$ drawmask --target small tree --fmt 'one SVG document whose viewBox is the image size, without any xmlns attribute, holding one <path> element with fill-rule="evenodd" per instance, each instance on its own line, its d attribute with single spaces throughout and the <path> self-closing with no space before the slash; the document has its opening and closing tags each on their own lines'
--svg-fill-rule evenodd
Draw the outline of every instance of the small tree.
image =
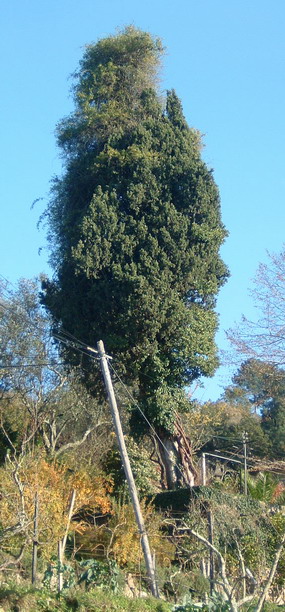
<svg viewBox="0 0 285 612">
<path fill-rule="evenodd" d="M 52 554 L 56 554 L 58 540 L 65 536 L 67 527 L 70 532 L 82 531 L 82 526 L 80 521 L 68 523 L 67 518 L 68 506 L 72 490 L 76 491 L 75 504 L 73 510 L 74 515 L 84 508 L 91 513 L 97 511 L 105 513 L 110 511 L 111 505 L 108 495 L 112 488 L 110 481 L 99 476 L 91 476 L 85 471 L 79 469 L 75 472 L 70 470 L 66 465 L 61 465 L 54 461 L 50 463 L 40 456 L 25 456 L 20 457 L 10 455 L 5 465 L 0 468 L 1 479 L 0 492 L 1 528 L 0 538 L 3 553 L 7 555 L 9 551 L 24 544 L 31 544 L 33 537 L 33 521 L 35 492 L 38 496 L 39 506 L 38 535 L 41 555 L 42 559 L 49 560 Z"/>
<path fill-rule="evenodd" d="M 258 600 L 257 609 L 261 610 L 265 597 L 270 589 L 275 588 L 279 581 L 283 584 L 284 534 L 284 518 L 281 513 L 269 518 L 262 505 L 250 499 L 245 500 L 242 496 L 231 496 L 213 489 L 205 492 L 205 498 L 202 492 L 197 492 L 190 505 L 188 514 L 177 519 L 169 517 L 164 522 L 172 527 L 171 536 L 177 546 L 176 559 L 181 558 L 191 572 L 200 567 L 204 575 L 209 577 L 209 566 L 207 571 L 207 557 L 210 556 L 211 574 L 210 578 L 214 592 L 220 593 L 227 604 L 224 608 L 236 612 L 242 609 L 245 603 Z"/>
<path fill-rule="evenodd" d="M 39 283 L 35 280 L 21 280 L 17 289 L 11 291 L 4 283 L 0 288 L 0 358 L 1 372 L 0 395 L 0 456 L 3 462 L 8 447 L 23 453 L 34 448 L 37 443 L 43 444 L 48 455 L 52 457 L 76 447 L 87 439 L 91 432 L 103 427 L 108 430 L 108 417 L 106 417 L 104 404 L 99 405 L 87 392 L 80 382 L 76 372 L 66 368 L 62 363 L 51 336 L 51 321 L 39 303 Z"/>
<path fill-rule="evenodd" d="M 262 586 L 256 584 L 259 588 L 255 590 L 255 584 L 254 587 L 254 592 L 237 599 L 235 592 L 238 581 L 244 580 L 247 576 L 243 575 L 233 583 L 229 579 L 226 568 L 225 558 L 218 549 L 199 533 L 193 530 L 189 529 L 189 532 L 193 537 L 216 555 L 218 561 L 220 574 L 218 583 L 222 590 L 231 612 L 237 612 L 244 604 L 253 600 L 259 594 L 256 610 L 256 612 L 262 612 L 264 602 L 269 591 L 275 576 L 280 558 L 285 542 L 285 532 L 282 536 L 278 547 L 274 557 L 272 565 L 266 580 Z M 245 569 L 243 556 L 239 550 L 241 565 Z"/>
<path fill-rule="evenodd" d="M 111 36 L 87 47 L 76 76 L 75 92 L 75 111 L 58 125 L 58 139 L 65 161 L 65 173 L 54 181 L 52 197 L 47 213 L 50 231 L 49 237 L 56 280 L 44 284 L 45 293 L 43 301 L 54 317 L 57 330 L 62 326 L 88 344 L 94 345 L 96 339 L 103 339 L 108 351 L 119 360 L 122 375 L 137 388 L 139 401 L 165 445 L 158 447 L 164 467 L 167 486 L 172 488 L 182 476 L 176 464 L 184 465 L 185 481 L 193 479 L 191 462 L 175 418 L 176 407 L 185 405 L 181 389 L 201 375 L 212 375 L 218 364 L 214 339 L 218 319 L 214 310 L 216 294 L 227 277 L 227 270 L 219 256 L 219 248 L 226 234 L 221 222 L 219 196 L 212 174 L 201 158 L 199 133 L 188 126 L 183 115 L 181 105 L 174 91 L 168 92 L 165 105 L 156 87 L 156 75 L 162 48 L 160 41 L 130 26 L 117 36 Z M 85 382 L 94 392 L 98 390 L 99 374 L 85 359 Z M 140 429 L 139 418 L 137 414 L 133 420 L 135 432 Z M 163 450 L 167 445 L 169 450 L 166 455 Z"/>
<path fill-rule="evenodd" d="M 285 408 L 285 374 L 283 369 L 267 362 L 252 358 L 243 362 L 233 377 L 233 384 L 225 389 L 222 400 L 232 413 L 232 418 L 227 418 L 222 430 L 227 437 L 241 437 L 242 430 L 248 431 L 250 439 L 250 445 L 253 449 L 255 454 L 263 456 L 268 455 L 278 458 L 282 458 L 284 454 Z"/>
<path fill-rule="evenodd" d="M 252 394 L 252 400 L 259 402 L 262 412 L 264 430 L 272 441 L 274 455 L 279 456 L 284 455 L 285 412 L 285 388 L 284 384 L 285 344 L 284 326 L 285 316 L 285 247 L 279 254 L 269 254 L 267 263 L 260 264 L 254 282 L 254 287 L 251 293 L 259 314 L 257 321 L 252 321 L 243 317 L 241 324 L 234 329 L 229 330 L 228 336 L 238 356 L 246 357 L 247 361 L 243 364 L 241 374 L 241 384 L 248 385 L 248 392 Z"/>
</svg>

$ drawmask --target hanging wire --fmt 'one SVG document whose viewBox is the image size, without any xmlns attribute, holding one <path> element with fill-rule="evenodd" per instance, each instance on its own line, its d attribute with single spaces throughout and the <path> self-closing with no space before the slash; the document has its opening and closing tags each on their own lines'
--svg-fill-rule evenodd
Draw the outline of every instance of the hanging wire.
<svg viewBox="0 0 285 612">
<path fill-rule="evenodd" d="M 0 369 L 16 369 L 36 367 L 49 367 L 59 365 L 64 365 L 64 364 L 56 362 L 52 361 L 54 362 L 46 363 L 41 363 L 21 364 L 8 364 L 0 365 Z"/>
<path fill-rule="evenodd" d="M 50 337 L 54 337 L 59 341 L 75 351 L 89 357 L 92 360 L 98 363 L 98 357 L 93 356 L 90 352 L 98 353 L 93 347 L 88 347 L 86 343 L 79 339 L 70 332 L 61 327 L 60 329 L 60 333 L 51 334 Z M 163 448 L 168 456 L 170 457 L 170 453 L 139 405 L 113 366 L 108 360 L 109 366 L 124 389 L 126 393 L 136 407 L 154 435 Z M 17 306 L 20 311 L 22 320 L 37 331 L 45 331 L 45 329 L 32 321 L 28 316 L 23 307 Z M 65 365 L 54 362 L 50 363 L 32 364 L 26 364 L 11 366 L 0 366 L 1 369 L 5 369 L 15 367 L 40 367 L 53 365 Z M 17 316 L 19 316 L 19 312 L 0 301 L 0 306 L 6 310 L 13 313 Z M 240 439 L 216 435 L 212 438 L 224 439 L 224 440 L 240 442 Z M 8 284 L 16 288 L 18 288 L 15 285 L 1 274 L 0 277 Z M 7 294 L 7 298 L 11 299 L 11 294 L 6 288 L 2 287 L 2 291 Z M 275 470 L 266 469 L 265 471 L 272 473 L 279 474 L 281 473 Z M 179 466 L 176 466 L 182 477 L 182 479 L 185 476 Z M 154 380 L 150 375 L 144 374 L 147 377 Z M 86 368 L 80 368 L 82 369 L 87 372 Z M 239 453 L 232 453 L 232 455 L 237 454 Z M 56 322 L 60 325 L 59 321 Z"/>
<path fill-rule="evenodd" d="M 15 314 L 15 316 L 19 317 L 18 309 L 20 310 L 20 314 L 23 322 L 25 322 L 31 327 L 38 331 L 45 331 L 45 327 L 40 327 L 39 324 L 33 322 L 29 317 L 23 306 L 17 305 L 17 310 L 0 301 L 0 307 Z M 77 344 L 83 348 L 86 348 L 87 343 L 79 339 L 60 325 L 60 322 L 54 317 L 55 322 L 60 326 L 60 334 L 54 334 L 50 331 L 50 338 L 58 336 L 58 337 L 62 342 L 64 341 L 62 337 L 66 336 L 72 340 Z M 0 277 L 7 283 L 13 287 L 18 290 L 17 286 L 6 278 L 0 273 Z M 12 295 L 7 289 L 3 287 L 2 291 L 6 292 L 7 298 L 11 300 Z"/>
<path fill-rule="evenodd" d="M 38 333 L 42 334 L 46 332 L 46 328 L 31 320 L 27 313 L 23 307 L 19 306 L 13 308 L 2 302 L 0 302 L 0 308 L 2 308 L 8 312 L 13 313 L 15 317 L 19 319 L 30 328 Z M 76 338 L 71 334 L 67 331 L 63 330 L 65 334 L 71 336 L 72 339 L 69 340 L 65 338 L 60 334 L 52 334 L 51 331 L 48 335 L 49 339 L 55 338 L 70 348 L 72 348 L 78 352 L 93 359 L 87 349 L 86 344 Z M 65 365 L 54 361 L 51 363 L 44 363 L 22 364 L 22 366 L 17 364 L 4 366 L 1 365 L 0 368 L 3 369 L 38 366 Z M 5 326 L 8 328 L 8 325 Z"/>
<path fill-rule="evenodd" d="M 138 403 L 130 392 L 126 385 L 124 383 L 119 375 L 116 371 L 112 364 L 108 363 L 111 369 L 114 373 L 118 380 L 119 380 L 125 391 L 133 403 L 139 411 L 141 415 L 144 419 L 148 425 L 150 429 L 156 438 L 163 448 L 169 458 L 171 458 L 171 457 L 170 453 L 165 445 L 148 419 L 141 408 Z M 184 475 L 183 472 L 179 466 L 178 464 L 176 467 L 180 473 L 180 474 L 184 479 Z"/>
<path fill-rule="evenodd" d="M 154 428 L 133 396 L 115 369 L 113 365 L 109 363 L 109 367 L 114 373 L 117 378 L 128 396 L 139 411 L 141 415 L 144 419 L 157 439 L 164 449 L 168 457 L 170 457 L 170 454 Z M 182 471 L 179 466 L 176 466 L 183 479 L 184 475 Z M 281 473 L 274 470 L 265 470 L 268 472 L 280 474 Z M 231 458 L 229 456 L 228 461 L 230 462 Z M 253 464 L 251 468 L 255 467 Z M 206 511 L 206 506 L 205 509 Z"/>
</svg>

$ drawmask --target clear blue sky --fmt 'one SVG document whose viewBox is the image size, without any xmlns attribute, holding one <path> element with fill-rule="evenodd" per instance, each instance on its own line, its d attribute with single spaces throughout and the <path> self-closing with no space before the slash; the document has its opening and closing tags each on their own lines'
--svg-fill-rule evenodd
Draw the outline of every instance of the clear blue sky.
<svg viewBox="0 0 285 612">
<path fill-rule="evenodd" d="M 285 36 L 285 4 L 284 0 L 154 0 L 15 0 L 2 0 L 0 14 L 2 28 L 0 45 L 1 85 L 1 166 L 0 198 L 1 204 L 0 273 L 13 282 L 22 277 L 29 278 L 48 269 L 46 252 L 38 253 L 38 249 L 46 244 L 45 233 L 36 229 L 37 220 L 45 205 L 51 177 L 62 170 L 54 136 L 56 122 L 70 112 L 73 106 L 69 91 L 71 84 L 69 76 L 75 70 L 82 55 L 84 46 L 131 23 L 161 37 L 167 49 L 162 78 L 162 89 L 174 88 L 181 99 L 188 123 L 204 133 L 204 159 L 212 167 L 220 190 L 223 220 L 230 234 L 221 254 L 231 270 L 231 278 L 219 296 L 217 309 L 220 314 L 220 329 L 216 339 L 220 348 L 225 348 L 224 330 L 240 319 L 242 313 L 252 317 L 253 311 L 248 291 L 258 263 L 266 259 L 266 251 L 280 251 L 284 238 L 285 171 L 284 167 L 285 105 Z M 204 400 L 217 397 L 228 377 L 225 368 L 197 394 Z M 31 211 L 32 201 L 44 197 Z"/>
</svg>

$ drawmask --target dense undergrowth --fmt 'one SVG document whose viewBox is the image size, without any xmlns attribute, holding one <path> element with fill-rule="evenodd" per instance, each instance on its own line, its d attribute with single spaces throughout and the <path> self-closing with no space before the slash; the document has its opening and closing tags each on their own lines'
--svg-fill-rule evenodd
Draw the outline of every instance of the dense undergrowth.
<svg viewBox="0 0 285 612">
<path fill-rule="evenodd" d="M 70 612 L 74 611 L 83 612 L 200 612 L 227 612 L 229 609 L 226 604 L 214 599 L 209 601 L 209 605 L 196 603 L 190 601 L 175 605 L 150 597 L 131 599 L 123 595 L 115 595 L 111 592 L 94 589 L 88 592 L 78 589 L 71 589 L 60 596 L 45 589 L 38 589 L 28 586 L 22 586 L 12 583 L 8 583 L 0 587 L 0 612 Z M 285 612 L 285 607 L 270 603 L 264 603 L 264 612 Z M 256 603 L 252 603 L 241 607 L 241 612 L 254 612 Z"/>
<path fill-rule="evenodd" d="M 280 508 L 271 509 L 264 504 L 216 485 L 215 487 L 195 487 L 191 490 L 161 493 L 142 505 L 152 548 L 156 554 L 156 577 L 162 599 L 158 601 L 147 597 L 148 592 L 146 574 L 131 504 L 109 497 L 112 511 L 101 517 L 98 524 L 85 524 L 81 521 L 79 531 L 70 530 L 64 564 L 59 564 L 56 554 L 47 559 L 43 545 L 39 545 L 39 551 L 36 589 L 30 587 L 31 573 L 31 542 L 27 545 L 19 563 L 3 570 L 0 591 L 0 612 L 11 610 L 16 612 L 55 610 L 103 610 L 166 612 L 173 610 L 180 612 L 227 612 L 232 609 L 226 602 L 227 584 L 220 571 L 219 554 L 223 555 L 226 575 L 230 590 L 238 601 L 243 600 L 243 588 L 248 597 L 252 592 L 258 600 L 264 587 L 285 527 L 285 517 Z M 213 521 L 213 541 L 217 552 L 214 557 L 215 584 L 220 592 L 214 599 L 210 597 L 209 551 L 204 543 L 208 536 L 209 513 Z M 271 602 L 284 601 L 285 552 L 283 550 L 269 593 Z M 13 559 L 13 545 L 20 546 L 19 536 L 6 537 L 7 554 Z M 285 610 L 273 602 L 264 606 L 264 611 Z M 254 612 L 254 604 L 248 602 L 245 607 L 238 606 L 242 612 Z M 59 572 L 62 576 L 63 590 L 59 596 L 57 592 Z M 244 581 L 241 560 L 249 576 Z M 8 582 L 13 576 L 14 584 Z"/>
<path fill-rule="evenodd" d="M 143 599 L 141 598 L 131 599 L 122 595 L 117 595 L 97 589 L 87 592 L 77 589 L 72 589 L 59 597 L 56 594 L 46 590 L 10 584 L 0 587 L 0 611 L 23 612 L 54 612 L 58 611 L 63 612 L 69 611 L 88 612 L 148 612 L 170 612 L 171 606 L 165 602 L 157 600 L 151 597 Z"/>
</svg>

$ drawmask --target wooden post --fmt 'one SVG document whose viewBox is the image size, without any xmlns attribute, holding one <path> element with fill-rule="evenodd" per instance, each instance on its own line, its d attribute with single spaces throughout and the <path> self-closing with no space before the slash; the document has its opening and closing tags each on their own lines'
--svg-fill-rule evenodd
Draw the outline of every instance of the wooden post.
<svg viewBox="0 0 285 612">
<path fill-rule="evenodd" d="M 210 593 L 212 596 L 214 589 L 214 580 L 215 576 L 214 563 L 214 554 L 212 549 L 210 547 L 209 557 L 210 555 Z M 213 521 L 212 512 L 210 509 L 207 511 L 208 531 L 208 539 L 209 543 L 213 546 Z"/>
<path fill-rule="evenodd" d="M 73 488 L 72 492 L 69 506 L 67 522 L 65 534 L 62 540 L 61 547 L 61 554 L 62 560 L 63 562 L 64 557 L 67 539 L 71 520 L 73 512 L 76 494 L 76 492 Z"/>
<path fill-rule="evenodd" d="M 140 507 L 137 491 L 130 464 L 125 443 L 118 409 L 106 355 L 103 342 L 99 341 L 97 345 L 101 366 L 103 376 L 106 388 L 114 426 L 124 469 L 129 488 L 137 524 L 140 535 L 148 577 L 150 582 L 150 586 L 153 596 L 159 598 L 158 588 L 156 583 L 154 567 L 147 535 Z"/>
<path fill-rule="evenodd" d="M 205 486 L 206 486 L 206 457 L 204 452 L 202 455 L 202 485 Z"/>
<path fill-rule="evenodd" d="M 62 590 L 63 586 L 63 575 L 61 569 L 62 571 L 62 560 L 63 562 L 62 555 L 62 541 L 61 538 L 58 542 L 58 590 L 59 594 Z"/>
<path fill-rule="evenodd" d="M 32 566 L 32 584 L 35 584 L 36 580 L 37 564 L 38 539 L 38 509 L 39 511 L 38 502 L 38 494 L 36 491 L 35 495 L 34 512 L 34 520 L 33 541 Z"/>
</svg>

